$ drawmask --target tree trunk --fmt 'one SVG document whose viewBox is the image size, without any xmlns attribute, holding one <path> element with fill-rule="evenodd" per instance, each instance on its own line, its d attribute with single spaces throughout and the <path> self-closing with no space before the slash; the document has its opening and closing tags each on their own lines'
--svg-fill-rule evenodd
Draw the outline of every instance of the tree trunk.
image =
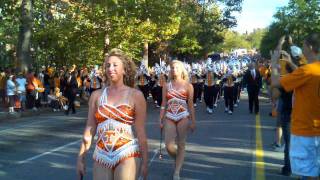
<svg viewBox="0 0 320 180">
<path fill-rule="evenodd" d="M 148 66 L 148 41 L 147 43 L 145 40 L 144 45 L 143 60 L 145 65 L 146 65 L 147 68 Z"/>
<path fill-rule="evenodd" d="M 27 72 L 28 70 L 29 69 L 33 67 L 32 64 L 33 64 L 31 56 L 30 49 L 32 30 L 32 25 L 33 21 L 32 16 L 32 6 L 33 0 L 22 0 L 21 9 L 21 23 L 20 27 L 17 48 L 18 67 L 17 67 L 19 71 L 23 71 Z"/>
</svg>

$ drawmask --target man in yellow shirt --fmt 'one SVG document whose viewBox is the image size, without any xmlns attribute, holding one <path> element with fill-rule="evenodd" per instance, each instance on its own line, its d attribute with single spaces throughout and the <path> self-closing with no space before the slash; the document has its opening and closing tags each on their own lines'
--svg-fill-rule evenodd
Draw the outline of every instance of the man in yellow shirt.
<svg viewBox="0 0 320 180">
<path fill-rule="evenodd" d="M 276 65 L 281 53 L 280 51 L 275 51 L 272 58 L 273 67 L 272 72 L 272 87 L 283 87 L 287 92 L 294 90 L 294 98 L 291 119 L 291 132 L 290 155 L 291 169 L 293 173 L 309 179 L 318 179 L 320 174 L 320 33 L 315 33 L 306 38 L 304 43 L 303 52 L 308 61 L 307 65 L 298 68 L 291 73 L 284 76 L 280 79 L 279 70 Z"/>
</svg>

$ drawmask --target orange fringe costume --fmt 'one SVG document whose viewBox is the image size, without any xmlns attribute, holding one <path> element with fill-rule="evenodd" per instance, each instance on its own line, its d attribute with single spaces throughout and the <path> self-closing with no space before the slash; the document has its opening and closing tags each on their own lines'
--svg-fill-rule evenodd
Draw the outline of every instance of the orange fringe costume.
<svg viewBox="0 0 320 180">
<path fill-rule="evenodd" d="M 187 109 L 187 92 L 185 91 L 178 91 L 173 88 L 172 83 L 171 81 L 169 84 L 168 82 L 168 89 L 166 97 L 167 97 L 167 103 L 168 107 L 166 113 L 166 117 L 171 120 L 172 120 L 177 123 L 179 121 L 184 118 L 189 116 L 189 113 Z"/>
<path fill-rule="evenodd" d="M 107 88 L 105 88 L 101 96 L 99 106 L 95 116 L 97 123 L 97 134 L 98 138 L 93 156 L 94 160 L 108 168 L 114 169 L 122 160 L 133 157 L 141 157 L 138 141 L 133 127 L 135 114 L 134 110 L 128 103 L 115 106 L 108 104 L 107 99 Z"/>
</svg>

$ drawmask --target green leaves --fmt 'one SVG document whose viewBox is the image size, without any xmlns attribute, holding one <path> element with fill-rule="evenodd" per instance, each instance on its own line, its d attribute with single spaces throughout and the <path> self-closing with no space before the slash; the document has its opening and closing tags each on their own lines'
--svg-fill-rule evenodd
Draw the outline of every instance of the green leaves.
<svg viewBox="0 0 320 180">
<path fill-rule="evenodd" d="M 295 44 L 299 45 L 301 48 L 304 39 L 307 35 L 313 32 L 320 32 L 320 0 L 290 0 L 287 6 L 280 8 L 274 16 L 277 20 L 272 24 L 270 26 L 267 33 L 263 39 L 261 45 L 261 52 L 264 57 L 269 57 L 269 52 L 275 48 L 277 44 L 280 37 L 286 34 L 285 29 L 287 28 L 289 33 L 292 37 Z"/>
<path fill-rule="evenodd" d="M 54 62 L 58 65 L 69 65 L 75 63 L 79 65 L 92 64 L 102 64 L 105 51 L 115 47 L 123 49 L 137 61 L 142 58 L 143 45 L 145 41 L 152 47 L 151 51 L 159 55 L 165 52 L 169 52 L 173 55 L 186 56 L 200 56 L 215 49 L 216 45 L 222 42 L 223 38 L 223 30 L 233 26 L 233 21 L 232 12 L 241 10 L 241 0 L 222 0 L 218 2 L 224 6 L 222 10 L 216 1 L 207 1 L 201 2 L 189 0 L 81 0 L 43 0 L 41 1 L 33 1 L 32 11 L 33 19 L 32 29 L 31 46 L 34 50 L 32 56 L 35 64 L 49 64 Z M 0 17 L 2 21 L 0 25 L 0 40 L 2 42 L 0 53 L 7 57 L 14 57 L 15 47 L 10 51 L 5 50 L 4 46 L 9 45 L 14 47 L 18 41 L 18 36 L 20 21 L 24 16 L 20 11 L 21 0 L 2 0 L 0 3 Z M 109 37 L 110 44 L 106 44 L 105 37 Z"/>
</svg>

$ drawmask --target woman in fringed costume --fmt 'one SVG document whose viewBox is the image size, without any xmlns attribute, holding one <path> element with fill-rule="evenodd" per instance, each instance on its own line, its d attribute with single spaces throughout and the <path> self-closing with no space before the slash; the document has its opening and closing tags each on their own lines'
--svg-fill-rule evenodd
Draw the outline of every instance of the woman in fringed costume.
<svg viewBox="0 0 320 180">
<path fill-rule="evenodd" d="M 166 86 L 163 87 L 163 100 L 160 112 L 160 128 L 164 127 L 165 141 L 166 147 L 169 154 L 175 161 L 175 168 L 173 176 L 173 180 L 180 180 L 180 172 L 183 164 L 185 151 L 185 145 L 188 129 L 189 127 L 193 132 L 195 128 L 195 116 L 193 103 L 193 99 L 194 93 L 192 85 L 188 81 L 188 74 L 182 62 L 177 60 L 171 62 L 170 70 L 169 81 Z M 177 150 L 175 145 L 177 144 Z"/>
<path fill-rule="evenodd" d="M 135 65 L 131 59 L 121 51 L 117 49 L 113 49 L 106 58 L 105 63 L 108 86 L 100 90 L 94 91 L 89 100 L 89 108 L 87 124 L 83 135 L 83 139 L 78 157 L 77 166 L 78 175 L 83 178 L 85 171 L 85 157 L 88 152 L 95 134 L 97 139 L 93 156 L 94 161 L 93 170 L 93 180 L 110 180 L 114 179 L 121 180 L 134 180 L 138 178 L 139 170 L 145 180 L 147 175 L 148 162 L 147 153 L 148 155 L 147 144 L 147 139 L 145 130 L 146 112 L 146 102 L 142 93 L 138 90 L 134 89 Z"/>
</svg>

